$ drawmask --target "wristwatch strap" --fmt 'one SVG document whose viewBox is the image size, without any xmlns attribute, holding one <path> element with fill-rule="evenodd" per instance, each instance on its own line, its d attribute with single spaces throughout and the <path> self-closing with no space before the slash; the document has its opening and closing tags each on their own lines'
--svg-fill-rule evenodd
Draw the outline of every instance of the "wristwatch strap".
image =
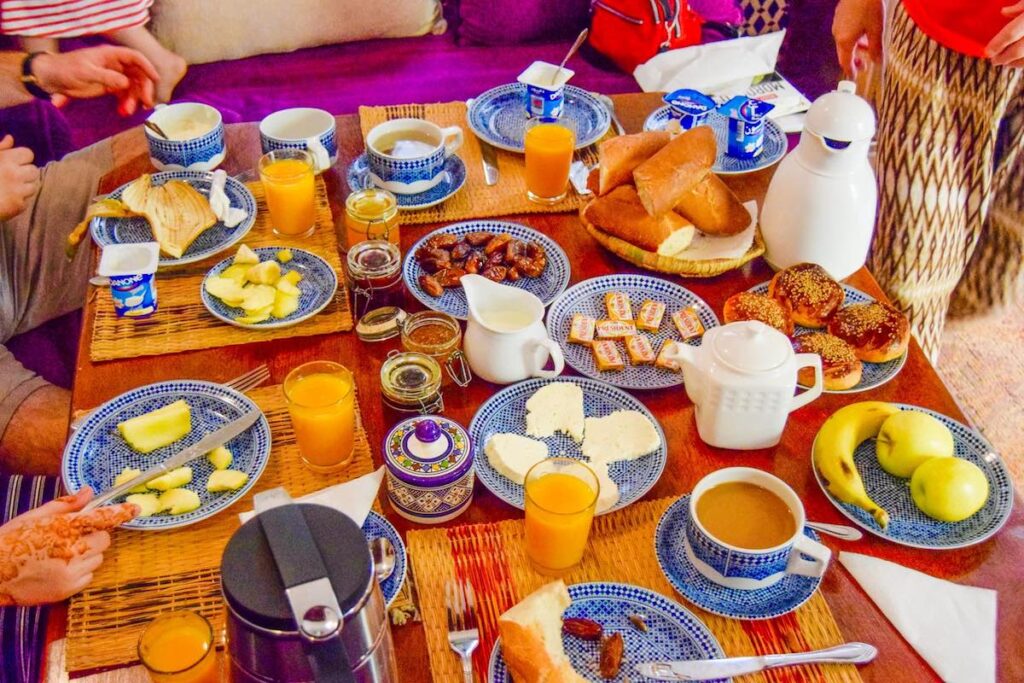
<svg viewBox="0 0 1024 683">
<path fill-rule="evenodd" d="M 48 101 L 51 99 L 51 95 L 39 85 L 38 79 L 32 71 L 32 64 L 34 59 L 45 52 L 34 52 L 26 55 L 22 63 L 21 76 L 21 81 L 23 86 L 30 94 L 39 99 Z"/>
</svg>

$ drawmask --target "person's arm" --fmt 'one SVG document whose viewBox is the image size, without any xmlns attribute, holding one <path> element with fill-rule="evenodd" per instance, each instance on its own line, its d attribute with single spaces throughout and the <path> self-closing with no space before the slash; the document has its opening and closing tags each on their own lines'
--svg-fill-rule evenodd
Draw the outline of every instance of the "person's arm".
<svg viewBox="0 0 1024 683">
<path fill-rule="evenodd" d="M 36 474 L 59 475 L 61 459 L 67 431 L 70 407 L 70 392 L 50 384 L 22 366 L 5 347 L 0 346 L 0 468 L 13 473 L 32 475 Z"/>
<path fill-rule="evenodd" d="M 866 36 L 868 54 L 872 61 L 878 64 L 882 62 L 882 46 L 884 18 L 884 11 L 882 0 L 839 0 L 834 15 L 832 28 L 839 64 L 847 75 L 852 75 L 856 70 L 853 63 L 853 56 L 857 43 Z M 890 0 L 896 3 L 900 0 Z"/>
<path fill-rule="evenodd" d="M 1002 13 L 1006 16 L 1011 18 L 1006 25 L 991 41 L 986 48 L 986 53 L 995 65 L 1016 68 L 1024 68 L 1024 0 L 1003 8 Z"/>
</svg>

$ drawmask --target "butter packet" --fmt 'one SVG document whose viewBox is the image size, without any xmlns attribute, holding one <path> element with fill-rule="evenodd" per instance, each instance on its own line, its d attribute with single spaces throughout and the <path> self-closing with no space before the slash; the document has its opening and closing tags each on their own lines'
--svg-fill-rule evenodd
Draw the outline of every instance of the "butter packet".
<svg viewBox="0 0 1024 683">
<path fill-rule="evenodd" d="M 698 315 L 692 306 L 676 312 L 671 317 L 680 335 L 684 341 L 688 341 L 700 337 L 704 334 L 705 329 Z"/>
<path fill-rule="evenodd" d="M 568 340 L 570 343 L 583 344 L 587 345 L 594 341 L 596 321 L 595 319 L 580 313 L 575 313 L 571 320 Z"/>
<path fill-rule="evenodd" d="M 655 361 L 655 354 L 652 346 L 647 337 L 641 334 L 637 334 L 626 338 L 625 343 L 626 350 L 632 364 L 635 365 L 652 365 Z"/>
<path fill-rule="evenodd" d="M 616 321 L 633 321 L 633 316 L 630 299 L 625 293 L 619 292 L 609 292 L 604 295 L 604 300 L 608 315 L 608 319 Z"/>
<path fill-rule="evenodd" d="M 592 351 L 596 365 L 599 371 L 607 371 L 620 370 L 624 369 L 625 363 L 616 343 L 610 340 L 597 340 L 592 345 Z"/>
<path fill-rule="evenodd" d="M 636 325 L 638 329 L 647 331 L 656 332 L 659 330 L 666 308 L 665 303 L 648 300 L 643 303 L 638 311 L 636 319 Z"/>
<path fill-rule="evenodd" d="M 636 326 L 632 321 L 610 320 L 601 320 L 596 323 L 596 335 L 598 339 L 621 339 L 630 336 L 635 335 L 637 331 Z"/>
</svg>

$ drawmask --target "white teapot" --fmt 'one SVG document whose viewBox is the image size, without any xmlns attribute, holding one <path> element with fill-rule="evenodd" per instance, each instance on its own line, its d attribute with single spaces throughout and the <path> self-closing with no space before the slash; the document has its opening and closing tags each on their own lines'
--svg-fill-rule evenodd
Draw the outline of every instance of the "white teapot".
<svg viewBox="0 0 1024 683">
<path fill-rule="evenodd" d="M 788 338 L 777 330 L 757 321 L 744 321 L 713 328 L 706 332 L 699 348 L 679 343 L 669 357 L 682 365 L 686 392 L 694 404 L 698 432 L 703 442 L 716 447 L 744 450 L 772 447 L 779 442 L 790 412 L 806 405 L 818 397 L 823 389 L 821 358 L 817 354 L 795 353 Z M 794 396 L 798 369 L 812 367 L 815 375 L 814 386 Z"/>
<path fill-rule="evenodd" d="M 469 274 L 460 278 L 468 303 L 469 313 L 464 342 L 464 351 L 472 372 L 477 376 L 494 383 L 509 384 L 533 377 L 548 378 L 558 376 L 564 368 L 564 357 L 558 344 L 549 338 L 543 324 L 544 306 L 541 300 L 528 291 L 494 282 L 477 274 Z M 553 370 L 544 370 L 549 356 L 554 364 Z"/>
</svg>

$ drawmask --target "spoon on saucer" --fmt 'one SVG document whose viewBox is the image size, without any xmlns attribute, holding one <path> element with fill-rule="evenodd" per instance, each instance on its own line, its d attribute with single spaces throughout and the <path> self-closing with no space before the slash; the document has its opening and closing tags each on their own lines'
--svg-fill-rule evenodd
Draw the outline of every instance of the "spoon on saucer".
<svg viewBox="0 0 1024 683">
<path fill-rule="evenodd" d="M 843 540 L 852 541 L 858 541 L 863 539 L 864 534 L 859 530 L 851 526 L 809 521 L 805 521 L 806 526 L 820 532 Z"/>
<path fill-rule="evenodd" d="M 386 581 L 393 573 L 395 569 L 396 555 L 394 547 L 390 540 L 384 537 L 371 539 L 368 543 L 373 563 L 375 576 L 380 583 Z"/>
</svg>

